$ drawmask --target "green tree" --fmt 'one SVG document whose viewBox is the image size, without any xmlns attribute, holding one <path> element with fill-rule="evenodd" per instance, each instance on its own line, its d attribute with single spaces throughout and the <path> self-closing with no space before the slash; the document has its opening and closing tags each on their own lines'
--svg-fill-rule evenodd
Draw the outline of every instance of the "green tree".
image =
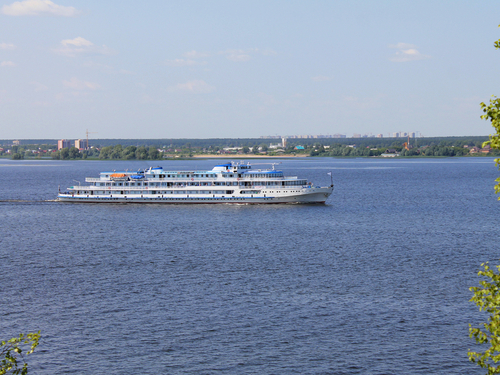
<svg viewBox="0 0 500 375">
<path fill-rule="evenodd" d="M 99 158 L 100 159 L 106 159 L 110 158 L 110 156 L 113 150 L 113 146 L 105 146 L 107 147 L 102 147 L 100 151 Z"/>
<path fill-rule="evenodd" d="M 493 96 L 490 100 L 490 104 L 486 105 L 483 101 L 480 105 L 485 114 L 480 117 L 485 120 L 490 120 L 492 125 L 496 132 L 496 134 L 489 136 L 489 140 L 483 143 L 483 147 L 490 144 L 490 147 L 496 149 L 500 149 L 500 98 Z M 500 193 L 500 178 L 496 179 L 495 191 L 497 194 Z M 496 49 L 500 49 L 500 39 L 494 42 L 494 46 Z M 496 166 L 500 168 L 500 159 L 496 158 L 495 161 Z M 500 196 L 498 199 L 500 200 Z"/>
<path fill-rule="evenodd" d="M 490 120 L 492 125 L 496 132 L 496 134 L 489 136 L 489 140 L 483 143 L 483 147 L 489 144 L 491 148 L 500 149 L 500 98 L 493 96 L 490 100 L 490 104 L 486 105 L 484 102 L 480 103 L 482 109 L 485 114 L 480 117 L 486 120 Z M 495 191 L 497 194 L 500 193 L 500 178 L 496 179 Z M 496 166 L 500 168 L 500 159 L 496 158 L 495 161 Z M 500 200 L 500 196 L 498 199 Z"/>
<path fill-rule="evenodd" d="M 488 370 L 487 374 L 500 374 L 500 364 L 496 365 L 500 360 L 500 266 L 495 267 L 497 271 L 489 267 L 488 263 L 484 263 L 480 266 L 484 268 L 477 273 L 485 279 L 480 281 L 480 287 L 473 287 L 469 289 L 475 293 L 470 301 L 474 301 L 481 311 L 486 311 L 489 315 L 486 323 L 482 323 L 482 328 L 474 328 L 469 324 L 469 330 L 470 336 L 474 338 L 477 344 L 485 344 L 490 346 L 483 352 L 468 351 L 469 360 Z M 480 117 L 483 119 L 490 120 L 497 134 L 489 135 L 489 140 L 483 143 L 483 147 L 487 145 L 494 149 L 500 149 L 500 99 L 493 95 L 488 106 L 484 102 L 480 103 L 481 108 L 485 114 Z M 497 178 L 495 188 L 497 195 L 500 191 L 500 178 Z M 495 49 L 500 49 L 500 39 L 494 42 Z M 500 159 L 495 159 L 496 166 L 500 165 Z"/>
<path fill-rule="evenodd" d="M 135 153 L 137 149 L 137 147 L 133 146 L 127 146 L 122 152 L 122 158 L 128 160 L 135 159 Z"/>
<path fill-rule="evenodd" d="M 59 151 L 60 155 L 60 159 L 66 160 L 64 159 L 69 159 L 69 148 L 63 148 Z"/>
<path fill-rule="evenodd" d="M 69 158 L 72 159 L 76 159 L 80 157 L 79 149 L 75 147 L 71 147 L 69 150 Z"/>
<path fill-rule="evenodd" d="M 9 374 L 17 374 L 26 375 L 28 372 L 28 364 L 25 359 L 23 353 L 23 349 L 28 351 L 24 354 L 28 355 L 34 352 L 35 348 L 38 346 L 40 337 L 40 331 L 35 333 L 21 334 L 17 337 L 12 338 L 7 341 L 2 341 L 0 344 L 0 375 Z"/>
<path fill-rule="evenodd" d="M 479 282 L 480 287 L 471 287 L 470 289 L 474 294 L 470 301 L 474 302 L 479 308 L 479 310 L 487 312 L 489 316 L 486 323 L 482 323 L 482 328 L 474 328 L 469 323 L 469 334 L 471 338 L 474 338 L 477 344 L 485 344 L 490 346 L 483 352 L 477 352 L 469 350 L 468 353 L 469 360 L 488 370 L 487 375 L 500 373 L 500 365 L 495 364 L 500 361 L 500 266 L 496 266 L 497 272 L 490 268 L 488 263 L 484 263 L 480 266 L 484 268 L 478 272 L 478 275 L 485 278 Z"/>
<path fill-rule="evenodd" d="M 109 157 L 112 159 L 121 159 L 123 150 L 123 148 L 121 144 L 117 144 L 119 145 L 115 145 Z"/>
<path fill-rule="evenodd" d="M 153 146 L 152 145 L 149 149 L 148 153 L 149 159 L 154 160 L 161 159 L 161 155 L 157 148 Z"/>
<path fill-rule="evenodd" d="M 148 158 L 148 153 L 147 149 L 143 146 L 139 146 L 141 147 L 138 147 L 135 153 L 136 157 L 136 159 L 141 160 L 149 159 Z"/>
</svg>

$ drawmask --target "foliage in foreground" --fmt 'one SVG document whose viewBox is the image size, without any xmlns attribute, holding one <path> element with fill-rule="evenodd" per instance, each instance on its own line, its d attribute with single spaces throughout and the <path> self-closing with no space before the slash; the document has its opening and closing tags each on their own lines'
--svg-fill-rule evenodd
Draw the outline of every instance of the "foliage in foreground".
<svg viewBox="0 0 500 375">
<path fill-rule="evenodd" d="M 491 148 L 500 149 L 500 98 L 493 96 L 490 100 L 490 104 L 486 105 L 484 102 L 480 103 L 482 109 L 485 114 L 480 117 L 486 120 L 490 120 L 492 125 L 496 132 L 494 135 L 490 135 L 488 141 L 484 142 L 483 146 L 489 144 Z M 497 194 L 500 193 L 500 178 L 496 179 L 495 191 Z M 500 49 L 500 39 L 496 41 L 495 40 L 494 45 L 496 49 Z M 500 159 L 495 159 L 496 166 L 500 168 Z M 500 196 L 498 199 L 500 200 Z"/>
<path fill-rule="evenodd" d="M 469 323 L 469 333 L 470 337 L 475 339 L 476 343 L 490 346 L 483 352 L 476 352 L 469 350 L 468 353 L 469 360 L 488 370 L 487 374 L 500 374 L 500 365 L 495 364 L 500 361 L 500 265 L 496 266 L 497 272 L 493 269 L 489 267 L 488 263 L 484 263 L 480 266 L 484 268 L 478 272 L 478 275 L 485 278 L 479 282 L 480 287 L 471 287 L 470 289 L 474 294 L 470 301 L 474 302 L 478 306 L 480 311 L 484 311 L 490 314 L 486 323 L 482 323 L 480 328 L 474 328 Z"/>
<path fill-rule="evenodd" d="M 470 301 L 474 302 L 478 306 L 480 311 L 484 311 L 489 314 L 487 322 L 482 324 L 482 328 L 473 328 L 469 323 L 469 333 L 470 337 L 475 339 L 476 343 L 490 346 L 483 352 L 476 352 L 469 350 L 468 353 L 469 360 L 488 370 L 487 374 L 500 374 L 500 364 L 496 365 L 500 360 L 500 265 L 496 266 L 497 273 L 486 263 L 480 264 L 483 269 L 478 272 L 478 276 L 485 278 L 480 281 L 480 287 L 471 287 L 470 289 L 474 294 Z M 485 114 L 481 116 L 482 119 L 489 120 L 496 131 L 496 135 L 490 135 L 489 141 L 483 143 L 483 147 L 488 144 L 493 149 L 500 149 L 500 99 L 494 96 L 490 100 L 490 104 L 480 103 L 481 108 Z M 495 188 L 497 195 L 500 191 L 500 178 L 497 178 Z M 500 49 L 500 40 L 493 42 L 496 49 Z M 496 166 L 500 166 L 500 159 L 495 159 Z"/>
<path fill-rule="evenodd" d="M 7 341 L 2 341 L 0 344 L 0 375 L 9 374 L 19 374 L 24 375 L 28 373 L 28 364 L 25 359 L 23 350 L 26 346 L 27 351 L 24 353 L 27 355 L 33 353 L 39 342 L 40 336 L 40 331 L 35 333 L 21 334 L 17 337 L 12 338 Z"/>
<path fill-rule="evenodd" d="M 493 127 L 496 131 L 496 134 L 490 136 L 488 141 L 484 142 L 484 145 L 490 145 L 491 148 L 500 149 L 500 99 L 494 96 L 490 99 L 490 103 L 491 104 L 487 105 L 483 102 L 480 104 L 482 109 L 485 114 L 480 117 L 486 120 L 490 120 Z M 500 178 L 496 179 L 495 191 L 497 194 L 500 193 Z M 500 167 L 500 159 L 495 159 L 496 166 Z M 498 199 L 500 200 L 500 196 Z"/>
</svg>

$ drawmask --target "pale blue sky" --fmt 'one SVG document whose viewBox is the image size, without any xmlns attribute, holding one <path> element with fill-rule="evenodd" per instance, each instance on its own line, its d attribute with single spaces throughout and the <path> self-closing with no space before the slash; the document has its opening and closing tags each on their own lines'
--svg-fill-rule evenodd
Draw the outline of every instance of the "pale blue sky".
<svg viewBox="0 0 500 375">
<path fill-rule="evenodd" d="M 225 1 L 144 1 L 44 0 L 12 1 L 0 0 L 0 139 L 47 138 L 84 138 L 86 128 L 95 133 L 93 138 L 169 138 L 258 137 L 264 135 L 331 134 L 383 134 L 418 131 L 425 136 L 485 135 L 493 132 L 490 123 L 481 120 L 479 103 L 500 92 L 500 52 L 494 49 L 493 42 L 500 38 L 500 3 L 496 1 Z"/>
</svg>

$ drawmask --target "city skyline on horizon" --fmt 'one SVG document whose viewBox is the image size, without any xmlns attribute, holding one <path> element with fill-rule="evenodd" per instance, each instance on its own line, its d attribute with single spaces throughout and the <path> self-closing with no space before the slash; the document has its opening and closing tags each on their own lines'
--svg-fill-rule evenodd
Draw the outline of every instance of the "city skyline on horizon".
<svg viewBox="0 0 500 375">
<path fill-rule="evenodd" d="M 489 135 L 467 135 L 445 136 L 428 136 L 419 134 L 419 132 L 394 132 L 386 135 L 380 134 L 353 134 L 351 137 L 346 134 L 313 134 L 291 135 L 263 135 L 256 137 L 212 137 L 208 138 L 192 137 L 188 137 L 140 138 L 101 138 L 97 137 L 88 139 L 75 137 L 57 138 L 22 138 L 0 139 L 0 142 L 11 142 L 15 145 L 22 141 L 35 141 L 40 140 L 44 141 L 51 140 L 57 142 L 78 142 L 81 144 L 89 144 L 96 141 L 111 140 L 145 140 L 149 141 L 154 140 L 192 140 L 231 139 L 238 140 L 251 139 L 255 140 L 262 139 L 278 140 L 325 139 L 386 139 L 390 138 L 403 139 L 408 138 L 412 139 L 439 138 L 465 138 L 470 137 L 474 138 L 489 137 Z"/>
<path fill-rule="evenodd" d="M 294 135 L 303 134 L 390 134 L 405 129 L 417 129 L 422 136 L 433 137 L 486 135 L 494 133 L 490 123 L 481 119 L 480 103 L 500 94 L 497 70 L 500 54 L 492 45 L 500 36 L 496 13 L 500 8 L 497 2 L 490 0 L 477 7 L 475 3 L 461 2 L 360 1 L 355 3 L 336 1 L 289 2 L 284 0 L 272 2 L 257 1 L 249 3 L 220 0 L 208 3 L 197 0 L 165 2 L 155 1 L 139 5 L 132 1 L 58 0 L 0 0 L 0 139 L 35 138 L 39 139 L 84 138 L 82 129 L 90 129 L 95 137 L 112 139 L 191 138 L 253 138 L 268 134 Z"/>
</svg>

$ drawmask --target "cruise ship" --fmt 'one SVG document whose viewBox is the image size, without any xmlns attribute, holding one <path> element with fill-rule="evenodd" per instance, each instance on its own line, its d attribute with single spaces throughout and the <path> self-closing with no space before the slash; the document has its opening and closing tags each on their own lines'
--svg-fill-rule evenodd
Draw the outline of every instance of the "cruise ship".
<svg viewBox="0 0 500 375">
<path fill-rule="evenodd" d="M 230 163 L 217 165 L 210 171 L 168 171 L 160 167 L 151 167 L 147 169 L 134 172 L 128 171 L 121 171 L 101 172 L 99 178 L 86 178 L 86 185 L 71 186 L 64 192 L 59 191 L 57 200 L 62 202 L 123 203 L 219 203 L 254 204 L 293 203 L 325 203 L 333 191 L 333 179 L 330 186 L 316 186 L 304 179 L 293 176 L 285 176 L 282 171 L 274 169 L 277 163 L 271 163 L 273 167 L 266 169 L 253 169 L 249 163 Z"/>
</svg>

